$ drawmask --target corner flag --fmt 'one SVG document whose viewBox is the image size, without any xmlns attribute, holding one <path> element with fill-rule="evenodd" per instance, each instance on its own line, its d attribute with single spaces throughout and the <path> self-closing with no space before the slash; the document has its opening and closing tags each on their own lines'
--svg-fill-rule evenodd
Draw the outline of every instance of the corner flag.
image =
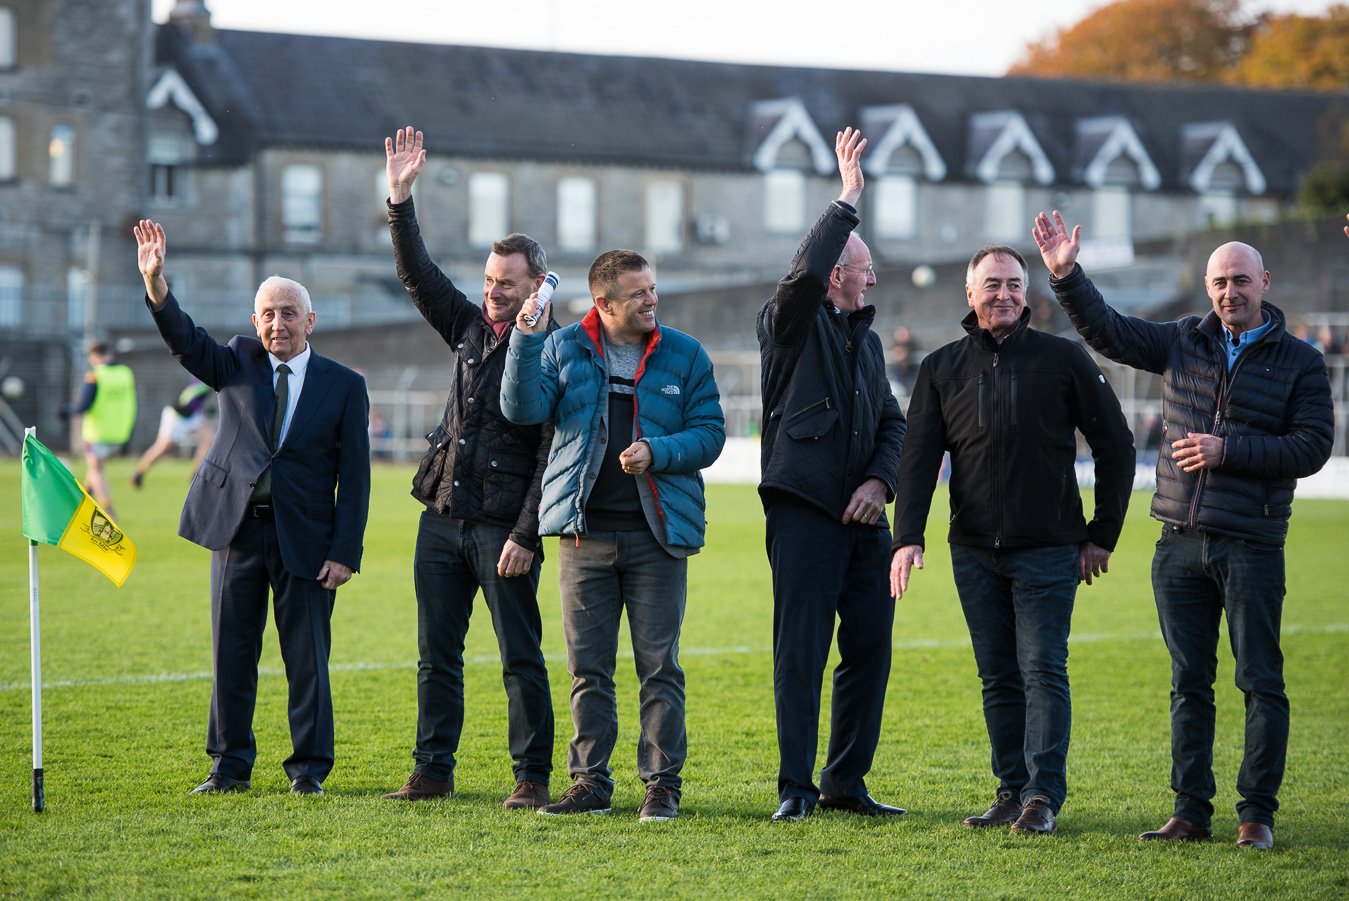
<svg viewBox="0 0 1349 901">
<path fill-rule="evenodd" d="M 136 560 L 136 548 L 108 515 L 86 492 L 61 461 L 32 435 L 27 435 L 24 440 L 21 498 L 23 534 L 32 541 L 58 546 L 97 569 L 119 587 L 124 583 Z"/>
</svg>

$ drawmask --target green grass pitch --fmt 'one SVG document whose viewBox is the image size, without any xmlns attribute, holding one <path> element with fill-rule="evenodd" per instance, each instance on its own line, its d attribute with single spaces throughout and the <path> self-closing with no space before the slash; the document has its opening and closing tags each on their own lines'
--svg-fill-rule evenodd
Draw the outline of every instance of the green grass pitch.
<svg viewBox="0 0 1349 901">
<path fill-rule="evenodd" d="M 415 716 L 415 620 L 410 563 L 419 506 L 408 496 L 409 468 L 377 466 L 363 572 L 337 596 L 332 662 L 339 757 L 323 798 L 293 798 L 279 764 L 289 751 L 281 661 L 269 626 L 255 724 L 260 750 L 251 793 L 221 797 L 188 797 L 209 766 L 202 747 L 210 685 L 208 554 L 174 534 L 188 471 L 182 461 L 165 462 L 134 492 L 125 459 L 110 466 L 121 524 L 137 544 L 141 558 L 123 590 L 56 548 L 41 547 L 47 812 L 31 812 L 27 545 L 19 529 L 18 464 L 0 462 L 0 621 L 0 897 L 287 897 L 950 897 L 1349 898 L 1349 591 L 1349 502 L 1298 501 L 1290 537 L 1284 643 L 1293 732 L 1273 854 L 1237 852 L 1234 786 L 1241 751 L 1243 710 L 1225 640 L 1220 648 L 1215 841 L 1181 848 L 1140 844 L 1135 837 L 1169 816 L 1168 659 L 1160 639 L 1149 584 L 1149 565 L 1158 525 L 1147 517 L 1148 494 L 1137 493 L 1108 577 L 1078 593 L 1070 660 L 1074 713 L 1068 796 L 1057 837 L 1025 838 L 961 827 L 961 818 L 986 808 L 994 792 L 974 666 L 944 547 L 945 496 L 936 499 L 927 563 L 897 610 L 885 726 L 869 785 L 876 798 L 911 809 L 902 821 L 882 823 L 831 812 L 790 826 L 774 826 L 776 755 L 771 675 L 771 600 L 758 501 L 752 485 L 709 488 L 709 547 L 690 562 L 690 592 L 680 658 L 687 672 L 689 747 L 681 817 L 665 825 L 636 822 L 642 792 L 634 773 L 637 699 L 630 654 L 619 658 L 620 733 L 614 761 L 617 786 L 612 815 L 560 821 L 499 808 L 511 787 L 503 690 L 490 621 L 479 603 L 466 650 L 467 715 L 453 799 L 417 805 L 382 801 L 410 772 Z M 563 787 L 570 724 L 554 561 L 545 562 L 541 603 L 557 721 L 554 792 Z"/>
</svg>

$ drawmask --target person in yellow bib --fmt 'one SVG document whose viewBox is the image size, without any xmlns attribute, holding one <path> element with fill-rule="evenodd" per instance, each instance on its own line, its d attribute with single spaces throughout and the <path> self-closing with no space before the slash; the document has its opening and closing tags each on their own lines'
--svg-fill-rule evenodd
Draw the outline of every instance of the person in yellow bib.
<svg viewBox="0 0 1349 901">
<path fill-rule="evenodd" d="M 84 480 L 87 491 L 108 514 L 115 516 L 103 464 L 104 460 L 116 453 L 129 441 L 136 417 L 136 395 L 134 375 L 129 367 L 116 361 L 111 347 L 106 341 L 96 340 L 89 344 L 87 351 L 90 369 L 85 375 L 82 393 L 78 402 L 65 408 L 67 414 L 84 416 L 81 431 L 87 468 Z"/>
</svg>

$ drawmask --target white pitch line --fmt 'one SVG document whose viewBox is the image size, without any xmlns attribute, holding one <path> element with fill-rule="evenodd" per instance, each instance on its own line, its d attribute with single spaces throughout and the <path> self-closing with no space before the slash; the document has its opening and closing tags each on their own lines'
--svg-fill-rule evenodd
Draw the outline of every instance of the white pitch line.
<svg viewBox="0 0 1349 901">
<path fill-rule="evenodd" d="M 166 673 L 44 681 L 43 689 L 50 689 L 104 686 L 128 686 L 205 681 L 212 679 L 210 670 L 187 673 Z M 1161 640 L 1160 631 L 1129 633 L 1086 633 L 1071 635 L 1069 644 L 1083 644 Z M 329 672 L 372 672 L 396 670 L 416 670 L 416 661 L 331 663 Z M 756 654 L 771 655 L 771 648 L 740 645 L 724 647 L 681 648 L 680 656 L 711 657 Z M 969 648 L 969 639 L 921 639 L 894 642 L 892 646 L 896 651 L 958 649 Z M 1349 632 L 1349 623 L 1334 623 L 1321 626 L 1304 627 L 1286 624 L 1282 629 L 1282 634 L 1337 634 Z M 465 658 L 465 665 L 499 665 L 499 657 L 495 655 L 476 655 Z M 31 681 L 0 683 L 0 693 L 30 689 Z M 282 668 L 259 668 L 259 677 L 281 677 L 286 674 Z M 545 660 L 552 664 L 566 663 L 561 655 L 546 655 Z M 620 649 L 618 657 L 631 660 L 632 653 Z"/>
</svg>

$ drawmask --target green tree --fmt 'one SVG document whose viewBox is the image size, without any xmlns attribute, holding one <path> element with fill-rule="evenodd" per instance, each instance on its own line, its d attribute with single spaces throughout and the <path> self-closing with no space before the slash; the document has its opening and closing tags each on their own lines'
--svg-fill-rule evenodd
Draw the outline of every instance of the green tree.
<svg viewBox="0 0 1349 901">
<path fill-rule="evenodd" d="M 1244 52 L 1251 25 L 1241 19 L 1241 0 L 1119 0 L 1093 11 L 1076 23 L 1028 45 L 1021 59 L 1010 68 L 1008 74 L 1042 77 L 1075 77 L 1134 82 L 1188 81 L 1193 82 L 1220 82 Z"/>
<path fill-rule="evenodd" d="M 1300 182 L 1297 195 L 1297 208 L 1302 214 L 1313 217 L 1330 216 L 1340 216 L 1349 206 L 1349 164 L 1338 162 L 1320 162 L 1309 169 Z"/>
</svg>

